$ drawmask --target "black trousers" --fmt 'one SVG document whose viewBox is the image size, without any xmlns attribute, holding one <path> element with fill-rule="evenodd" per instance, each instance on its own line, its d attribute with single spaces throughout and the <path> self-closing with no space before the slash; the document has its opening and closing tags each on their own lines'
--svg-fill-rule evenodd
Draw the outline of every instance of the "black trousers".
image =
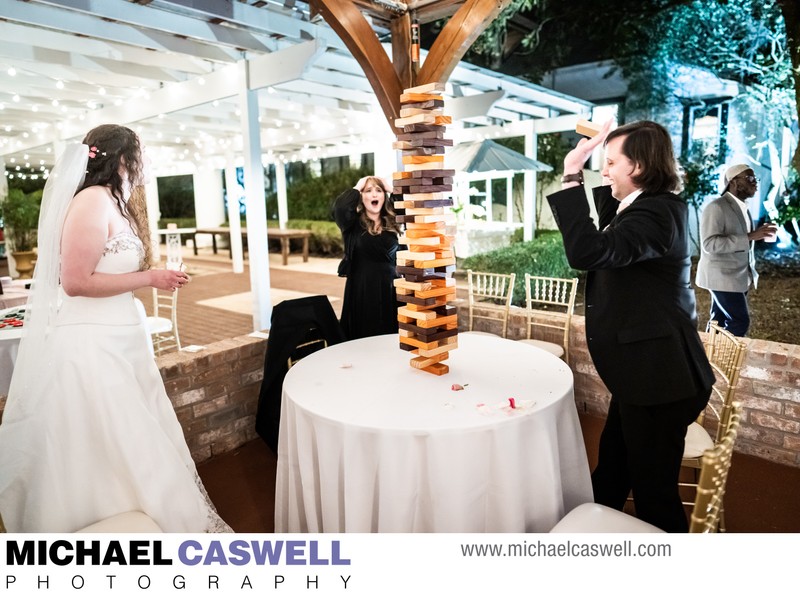
<svg viewBox="0 0 800 594">
<path fill-rule="evenodd" d="M 742 293 L 736 292 L 714 291 L 709 291 L 711 295 L 710 322 L 715 320 L 720 327 L 729 331 L 735 336 L 744 337 L 749 329 L 750 323 L 750 319 L 747 300 L 747 292 Z"/>
<path fill-rule="evenodd" d="M 595 502 L 621 510 L 632 490 L 637 517 L 668 532 L 688 532 L 688 522 L 680 497 L 678 483 L 687 427 L 694 421 L 708 403 L 710 391 L 691 398 L 659 405 L 643 406 L 620 403 L 612 396 L 607 420 L 600 438 L 598 464 L 592 475 Z"/>
</svg>

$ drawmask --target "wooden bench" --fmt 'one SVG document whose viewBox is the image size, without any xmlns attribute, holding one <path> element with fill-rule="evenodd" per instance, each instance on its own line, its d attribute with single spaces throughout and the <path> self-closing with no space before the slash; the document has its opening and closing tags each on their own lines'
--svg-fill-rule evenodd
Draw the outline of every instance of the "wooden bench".
<svg viewBox="0 0 800 594">
<path fill-rule="evenodd" d="M 268 228 L 268 239 L 276 239 L 280 241 L 281 246 L 282 262 L 284 266 L 288 265 L 288 259 L 290 252 L 290 240 L 295 239 L 302 239 L 303 243 L 302 252 L 303 262 L 307 262 L 309 255 L 309 239 L 311 235 L 311 231 L 306 229 L 290 229 Z M 214 255 L 218 252 L 217 239 L 217 235 L 227 237 L 230 245 L 230 229 L 225 227 L 196 228 L 195 234 L 210 234 L 212 237 L 212 247 Z M 243 227 L 241 231 L 243 243 L 243 249 L 247 251 L 247 231 Z M 194 245 L 194 254 L 197 255 L 197 245 L 195 240 Z M 229 248 L 230 257 L 232 258 L 232 250 Z"/>
</svg>

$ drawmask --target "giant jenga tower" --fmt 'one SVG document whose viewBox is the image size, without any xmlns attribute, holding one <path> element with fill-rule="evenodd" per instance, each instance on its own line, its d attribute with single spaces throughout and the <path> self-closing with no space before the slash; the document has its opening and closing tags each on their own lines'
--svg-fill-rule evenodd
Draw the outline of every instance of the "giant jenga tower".
<svg viewBox="0 0 800 594">
<path fill-rule="evenodd" d="M 405 224 L 406 230 L 398 241 L 408 248 L 397 252 L 397 271 L 402 277 L 395 280 L 397 299 L 405 304 L 398 308 L 400 348 L 418 356 L 411 360 L 411 366 L 438 375 L 446 374 L 450 369 L 443 361 L 448 360 L 450 350 L 457 348 L 457 312 L 454 306 L 447 305 L 448 301 L 455 298 L 456 288 L 453 273 L 455 269 L 454 237 L 447 232 L 448 224 L 454 224 L 454 215 L 450 210 L 454 202 L 443 194 L 452 190 L 453 170 L 445 169 L 444 159 L 445 147 L 452 146 L 452 140 L 444 138 L 445 125 L 451 123 L 451 117 L 443 115 L 444 101 L 441 95 L 444 83 L 432 83 L 427 85 L 406 89 L 401 96 L 401 117 L 395 120 L 395 126 L 403 130 L 392 147 L 402 152 L 403 171 L 393 173 L 394 189 L 403 193 L 403 200 L 393 204 L 398 213 L 397 222 Z"/>
</svg>

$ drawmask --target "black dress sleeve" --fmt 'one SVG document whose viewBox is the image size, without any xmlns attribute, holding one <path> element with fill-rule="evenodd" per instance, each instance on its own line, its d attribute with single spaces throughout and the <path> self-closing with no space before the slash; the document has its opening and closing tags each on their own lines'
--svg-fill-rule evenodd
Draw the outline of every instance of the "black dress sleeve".
<svg viewBox="0 0 800 594">
<path fill-rule="evenodd" d="M 332 210 L 334 219 L 337 225 L 343 233 L 352 231 L 353 227 L 358 223 L 358 215 L 356 209 L 361 199 L 361 193 L 354 188 L 350 188 L 338 196 L 334 202 Z"/>
</svg>

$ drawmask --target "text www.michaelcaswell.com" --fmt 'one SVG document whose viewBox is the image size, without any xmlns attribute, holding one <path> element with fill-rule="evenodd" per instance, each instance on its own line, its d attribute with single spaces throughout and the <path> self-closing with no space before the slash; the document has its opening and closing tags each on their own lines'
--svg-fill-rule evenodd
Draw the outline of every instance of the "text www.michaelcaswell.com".
<svg viewBox="0 0 800 594">
<path fill-rule="evenodd" d="M 538 541 L 530 542 L 499 544 L 460 544 L 461 552 L 463 557 L 546 557 L 551 558 L 574 557 L 644 557 L 648 558 L 659 557 L 672 557 L 672 548 L 670 544 L 639 543 L 635 545 L 630 539 L 612 544 L 585 543 L 569 541 L 556 543 Z"/>
</svg>

